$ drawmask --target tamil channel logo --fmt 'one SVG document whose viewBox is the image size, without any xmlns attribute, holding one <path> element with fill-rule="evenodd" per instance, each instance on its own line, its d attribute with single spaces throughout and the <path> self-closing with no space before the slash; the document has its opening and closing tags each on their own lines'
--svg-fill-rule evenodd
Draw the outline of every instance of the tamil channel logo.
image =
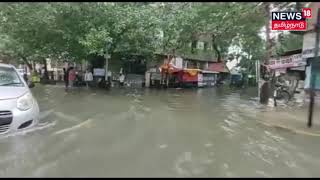
<svg viewBox="0 0 320 180">
<path fill-rule="evenodd" d="M 311 8 L 305 8 L 301 11 L 303 12 L 272 12 L 272 30 L 279 30 L 298 31 L 303 31 L 307 29 L 307 23 L 306 19 L 312 17 Z"/>
</svg>

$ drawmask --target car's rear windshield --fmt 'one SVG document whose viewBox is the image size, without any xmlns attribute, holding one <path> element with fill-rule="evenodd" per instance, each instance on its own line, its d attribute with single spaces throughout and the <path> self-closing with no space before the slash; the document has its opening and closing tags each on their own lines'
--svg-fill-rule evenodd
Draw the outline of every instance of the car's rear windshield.
<svg viewBox="0 0 320 180">
<path fill-rule="evenodd" d="M 19 87 L 23 87 L 24 85 L 22 81 L 17 73 L 14 69 L 15 68 L 7 67 L 0 67 L 0 86 L 8 86 Z"/>
</svg>

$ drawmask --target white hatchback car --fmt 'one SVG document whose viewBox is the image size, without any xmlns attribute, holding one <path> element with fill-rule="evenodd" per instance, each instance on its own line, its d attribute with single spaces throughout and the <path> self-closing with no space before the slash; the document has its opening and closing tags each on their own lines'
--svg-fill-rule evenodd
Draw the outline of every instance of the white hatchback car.
<svg viewBox="0 0 320 180">
<path fill-rule="evenodd" d="M 37 124 L 39 120 L 39 108 L 38 104 L 36 100 L 33 96 L 29 88 L 35 87 L 33 83 L 27 83 L 19 73 L 15 67 L 11 65 L 5 64 L 0 64 L 0 134 L 3 134 L 29 128 Z"/>
</svg>

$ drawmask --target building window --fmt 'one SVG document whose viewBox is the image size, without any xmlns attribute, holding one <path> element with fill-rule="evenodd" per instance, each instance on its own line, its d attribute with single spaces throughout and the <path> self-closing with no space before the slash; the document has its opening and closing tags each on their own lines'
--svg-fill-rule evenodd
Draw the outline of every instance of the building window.
<svg viewBox="0 0 320 180">
<path fill-rule="evenodd" d="M 209 63 L 207 61 L 204 66 L 204 69 L 208 69 L 209 67 Z"/>
<path fill-rule="evenodd" d="M 204 48 L 203 46 L 204 51 L 207 51 L 208 49 L 208 42 L 204 42 Z"/>
<path fill-rule="evenodd" d="M 188 68 L 188 61 L 186 59 L 184 62 L 184 66 L 182 67 L 187 68 Z"/>
<path fill-rule="evenodd" d="M 198 42 L 197 45 L 197 49 L 199 49 L 203 50 L 204 48 L 204 42 Z"/>
</svg>

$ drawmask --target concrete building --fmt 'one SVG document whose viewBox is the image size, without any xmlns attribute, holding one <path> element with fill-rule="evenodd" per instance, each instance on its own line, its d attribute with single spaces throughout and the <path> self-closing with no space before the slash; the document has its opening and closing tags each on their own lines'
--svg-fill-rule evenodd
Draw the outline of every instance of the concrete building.
<svg viewBox="0 0 320 180">
<path fill-rule="evenodd" d="M 311 83 L 311 77 L 314 76 L 315 78 L 315 89 L 318 91 L 317 94 L 320 94 L 320 61 L 319 59 L 320 53 L 319 52 L 317 56 L 315 58 L 314 52 L 315 54 L 315 48 L 317 48 L 320 50 L 320 46 L 316 47 L 315 47 L 316 37 L 315 27 L 317 19 L 318 10 L 320 7 L 320 3 L 318 2 L 312 2 L 309 8 L 311 8 L 312 12 L 312 18 L 308 20 L 307 25 L 307 31 L 304 32 L 303 37 L 303 43 L 302 58 L 306 59 L 307 63 L 306 72 L 306 77 L 305 88 L 307 92 L 310 87 Z"/>
</svg>

